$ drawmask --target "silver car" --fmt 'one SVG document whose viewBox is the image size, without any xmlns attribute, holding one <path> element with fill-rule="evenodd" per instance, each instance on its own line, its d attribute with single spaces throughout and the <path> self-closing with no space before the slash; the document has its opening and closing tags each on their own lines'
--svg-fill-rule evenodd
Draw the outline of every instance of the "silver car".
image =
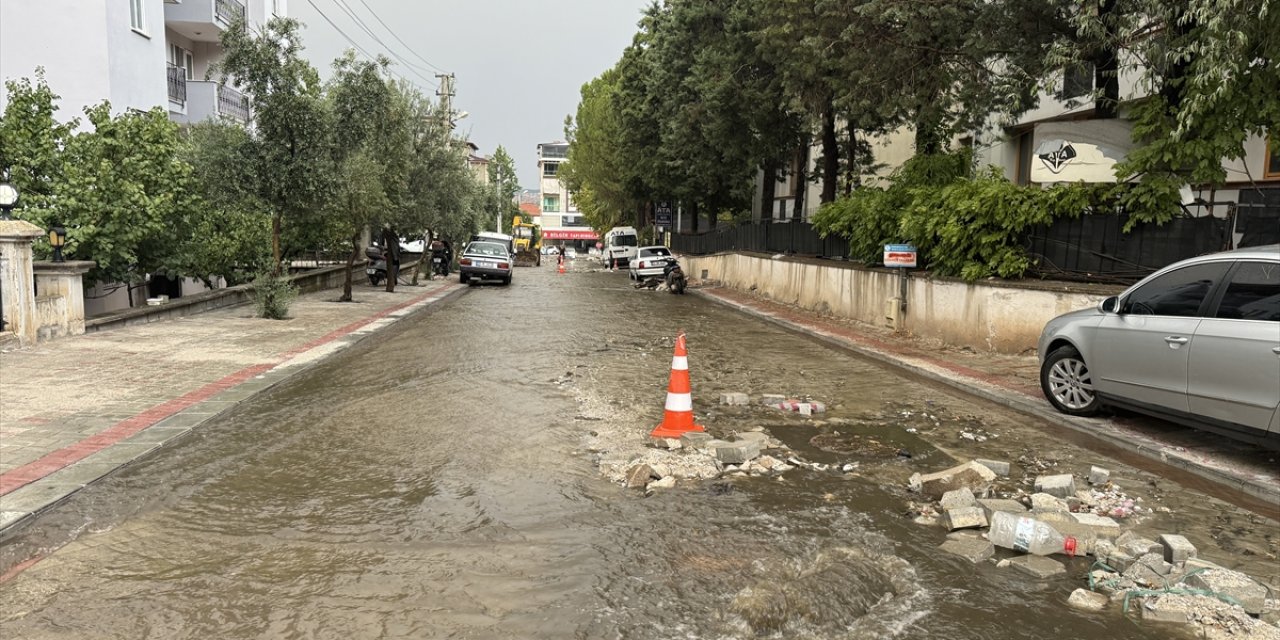
<svg viewBox="0 0 1280 640">
<path fill-rule="evenodd" d="M 1105 299 L 1098 308 L 1071 312 L 1048 321 L 1038 342 L 1041 387 L 1046 397 L 1061 412 L 1081 416 L 1095 415 L 1103 405 L 1122 407 L 1273 448 L 1280 448 L 1280 244 L 1201 256 L 1175 263 L 1149 276 L 1120 295 Z"/>
</svg>

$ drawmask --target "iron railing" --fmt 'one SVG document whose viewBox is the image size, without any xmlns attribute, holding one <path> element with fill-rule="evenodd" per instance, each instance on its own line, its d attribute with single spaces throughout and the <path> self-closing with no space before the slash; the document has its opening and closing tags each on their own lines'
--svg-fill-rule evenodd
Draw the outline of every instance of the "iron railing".
<svg viewBox="0 0 1280 640">
<path fill-rule="evenodd" d="M 236 119 L 242 122 L 249 121 L 249 110 L 247 98 L 235 89 L 220 84 L 217 89 L 217 105 L 219 113 Z"/>
<path fill-rule="evenodd" d="M 246 10 L 244 4 L 236 0 L 215 0 L 214 4 L 216 17 L 229 24 L 233 22 L 237 19 L 243 18 Z"/>
<path fill-rule="evenodd" d="M 168 99 L 172 102 L 185 105 L 187 98 L 187 86 L 186 71 L 184 68 L 174 65 L 168 65 L 167 73 Z"/>
</svg>

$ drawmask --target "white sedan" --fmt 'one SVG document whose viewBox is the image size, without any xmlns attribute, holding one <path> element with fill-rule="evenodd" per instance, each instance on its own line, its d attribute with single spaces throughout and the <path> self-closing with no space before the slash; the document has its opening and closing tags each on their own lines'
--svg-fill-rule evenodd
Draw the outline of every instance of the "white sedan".
<svg viewBox="0 0 1280 640">
<path fill-rule="evenodd" d="M 629 274 L 632 279 L 639 279 L 654 276 L 662 276 L 671 256 L 670 250 L 664 246 L 646 246 L 637 248 L 636 259 L 629 261 Z"/>
</svg>

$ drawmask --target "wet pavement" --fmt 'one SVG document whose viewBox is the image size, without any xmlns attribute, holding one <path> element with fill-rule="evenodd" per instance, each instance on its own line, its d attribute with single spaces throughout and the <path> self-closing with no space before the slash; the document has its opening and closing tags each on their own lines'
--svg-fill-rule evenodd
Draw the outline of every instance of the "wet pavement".
<svg viewBox="0 0 1280 640">
<path fill-rule="evenodd" d="M 1069 562 L 1069 578 L 1041 582 L 937 553 L 944 530 L 912 523 L 905 484 L 911 472 L 938 470 L 970 456 L 1013 461 L 1016 483 L 1042 472 L 1080 472 L 1097 463 L 1151 511 L 1135 528 L 1145 533 L 1181 532 L 1198 545 L 1202 556 L 1280 584 L 1275 522 L 1069 441 L 1017 414 L 691 296 L 632 290 L 624 275 L 592 272 L 586 260 L 561 277 L 550 267 L 518 270 L 512 287 L 479 286 L 429 313 L 412 314 L 231 409 L 167 450 L 86 487 L 8 539 L 0 553 L 0 573 L 42 556 L 0 584 L 0 625 L 7 638 L 747 638 L 1167 638 L 1170 630 L 1125 622 L 1117 611 L 1088 615 L 1063 605 L 1089 567 L 1087 558 Z M 688 333 L 695 413 L 717 436 L 762 425 L 808 460 L 857 467 L 851 474 L 799 469 L 781 475 L 692 482 L 649 495 L 602 480 L 596 464 L 624 442 L 638 447 L 661 418 L 674 334 Z M 809 419 L 760 407 L 716 407 L 718 393 L 739 392 L 808 396 L 829 404 L 829 413 Z"/>
</svg>

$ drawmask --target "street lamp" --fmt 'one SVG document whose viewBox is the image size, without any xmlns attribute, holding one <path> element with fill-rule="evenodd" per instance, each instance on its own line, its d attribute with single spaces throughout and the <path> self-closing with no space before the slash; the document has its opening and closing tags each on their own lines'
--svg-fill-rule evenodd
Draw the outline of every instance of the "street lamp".
<svg viewBox="0 0 1280 640">
<path fill-rule="evenodd" d="M 64 227 L 60 226 L 53 226 L 49 232 L 49 241 L 53 251 L 52 262 L 65 262 L 62 251 L 66 241 L 66 231 Z"/>
<path fill-rule="evenodd" d="M 0 178 L 0 220 L 12 220 L 10 213 L 19 199 L 19 191 L 4 178 Z"/>
</svg>

